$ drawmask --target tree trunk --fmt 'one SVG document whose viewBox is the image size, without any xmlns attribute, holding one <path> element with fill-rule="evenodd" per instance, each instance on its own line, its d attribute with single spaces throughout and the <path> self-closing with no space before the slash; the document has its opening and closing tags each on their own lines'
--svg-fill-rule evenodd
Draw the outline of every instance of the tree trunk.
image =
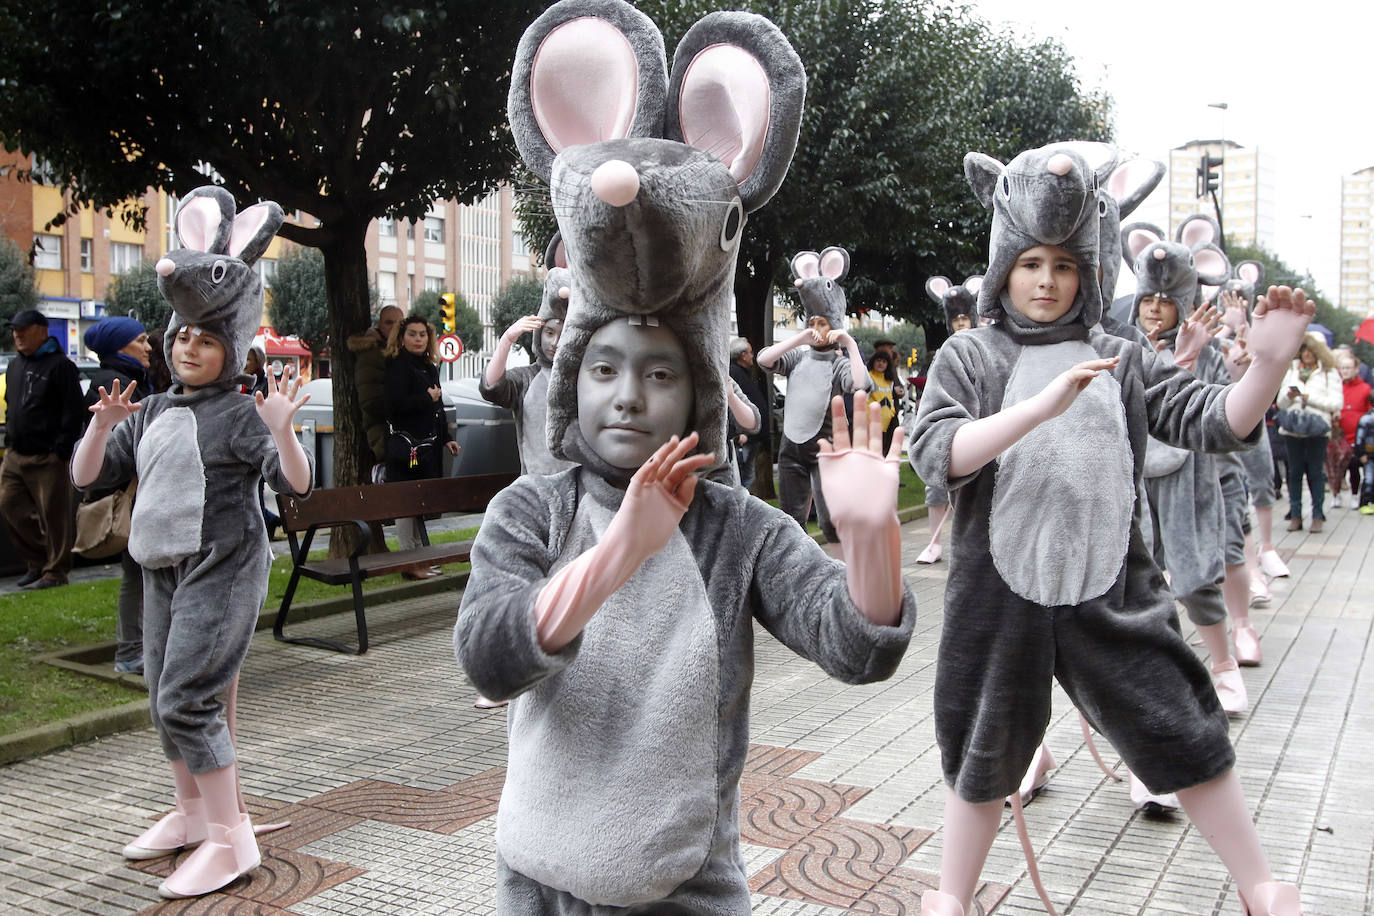
<svg viewBox="0 0 1374 916">
<path fill-rule="evenodd" d="M 355 359 L 346 342 L 349 336 L 367 328 L 371 323 L 365 242 L 368 220 L 357 218 L 330 226 L 332 241 L 323 249 L 329 316 L 333 410 L 333 477 L 335 486 L 354 486 L 369 482 L 374 457 L 366 441 L 355 382 Z M 357 544 L 356 528 L 336 528 L 331 533 L 329 557 L 346 557 Z M 378 547 L 374 530 L 373 549 Z"/>
<path fill-rule="evenodd" d="M 772 343 L 772 275 L 767 263 L 767 253 L 760 253 L 751 259 L 742 251 L 734 280 L 734 289 L 737 323 L 739 334 L 749 340 L 756 354 Z M 771 434 L 756 457 L 756 476 L 750 492 L 763 499 L 773 499 L 776 495 L 773 473 L 774 457 Z M 762 374 L 765 397 L 769 399 L 770 411 L 773 393 L 772 373 L 764 370 Z"/>
</svg>

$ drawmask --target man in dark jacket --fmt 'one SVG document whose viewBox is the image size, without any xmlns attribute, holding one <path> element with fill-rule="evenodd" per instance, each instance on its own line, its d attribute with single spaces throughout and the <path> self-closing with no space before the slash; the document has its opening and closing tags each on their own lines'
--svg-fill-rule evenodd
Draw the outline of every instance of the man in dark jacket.
<svg viewBox="0 0 1374 916">
<path fill-rule="evenodd" d="M 48 335 L 48 319 L 35 308 L 19 311 L 9 322 L 18 354 L 6 369 L 7 446 L 0 470 L 0 508 L 12 543 L 28 568 L 19 585 L 47 588 L 65 584 L 71 564 L 71 549 L 74 537 L 73 489 L 69 479 L 69 463 L 74 447 L 82 432 L 84 412 L 77 370 L 56 339 Z"/>
<path fill-rule="evenodd" d="M 751 487 L 755 478 L 755 458 L 761 449 L 767 451 L 771 427 L 771 405 L 756 377 L 753 349 L 747 339 L 740 337 L 731 339 L 729 346 L 730 364 L 729 369 L 730 375 L 746 396 L 759 410 L 761 421 L 760 429 L 753 434 L 739 434 L 736 439 L 740 483 L 746 490 Z"/>
</svg>

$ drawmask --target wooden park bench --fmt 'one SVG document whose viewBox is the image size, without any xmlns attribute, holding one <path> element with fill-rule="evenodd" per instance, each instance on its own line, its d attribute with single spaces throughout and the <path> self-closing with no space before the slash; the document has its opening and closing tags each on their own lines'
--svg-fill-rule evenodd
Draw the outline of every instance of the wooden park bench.
<svg viewBox="0 0 1374 916">
<path fill-rule="evenodd" d="M 368 554 L 370 523 L 417 516 L 431 516 L 447 512 L 482 512 L 497 493 L 516 479 L 514 474 L 495 474 L 314 490 L 308 498 L 277 494 L 278 512 L 289 540 L 293 568 L 272 632 L 277 641 L 314 646 L 360 655 L 369 649 L 362 586 L 363 579 L 470 560 L 471 540 L 432 546 L 422 534 L 423 545 L 414 549 Z M 319 637 L 286 637 L 284 628 L 297 584 L 302 576 L 332 585 L 351 584 L 358 639 L 357 650 Z M 352 525 L 358 529 L 358 546 L 349 557 L 313 560 L 307 559 L 317 530 Z"/>
</svg>

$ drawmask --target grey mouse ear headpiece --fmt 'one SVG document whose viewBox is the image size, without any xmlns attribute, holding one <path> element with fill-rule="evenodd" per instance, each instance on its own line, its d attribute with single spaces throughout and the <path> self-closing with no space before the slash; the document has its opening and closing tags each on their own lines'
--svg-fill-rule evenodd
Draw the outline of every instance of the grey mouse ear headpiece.
<svg viewBox="0 0 1374 916">
<path fill-rule="evenodd" d="M 266 200 L 237 213 L 234 198 L 219 186 L 201 186 L 184 196 L 173 218 L 173 227 L 180 247 L 168 252 L 158 263 L 170 262 L 169 271 L 158 270 L 158 288 L 173 308 L 163 349 L 174 380 L 181 382 L 171 356 L 178 329 L 191 325 L 221 341 L 225 349 L 224 367 L 213 385 L 227 388 L 239 384 L 249 348 L 260 324 L 263 304 L 262 282 L 252 265 L 264 254 L 285 218 L 278 204 Z"/>
<path fill-rule="evenodd" d="M 1169 298 L 1178 309 L 1180 324 L 1198 305 L 1201 285 L 1219 287 L 1230 273 L 1229 261 L 1213 240 L 1220 238 L 1216 220 L 1200 215 L 1187 219 L 1181 224 L 1174 241 L 1169 241 L 1159 227 L 1144 223 L 1135 223 L 1123 228 L 1121 235 L 1123 254 L 1131 261 L 1137 282 L 1130 319 L 1138 324 L 1140 303 L 1147 296 Z M 1160 333 L 1160 339 L 1171 340 L 1179 330 L 1177 325 L 1173 329 Z"/>
<path fill-rule="evenodd" d="M 846 326 L 847 298 L 840 283 L 849 273 L 850 259 L 848 251 L 842 247 L 831 246 L 818 253 L 810 250 L 797 253 L 791 260 L 790 265 L 806 317 L 824 317 L 833 329 L 842 329 Z"/>
<path fill-rule="evenodd" d="M 1240 295 L 1244 302 L 1248 317 L 1254 306 L 1257 295 L 1264 282 L 1266 268 L 1262 262 L 1255 260 L 1243 260 L 1233 266 L 1231 278 L 1223 287 Z"/>
<path fill-rule="evenodd" d="M 712 13 L 690 28 L 674 56 L 670 81 L 660 32 L 644 14 L 622 0 L 560 0 L 527 28 L 517 52 L 509 97 L 511 127 L 526 166 L 549 182 L 572 280 L 568 314 L 550 377 L 548 433 L 551 452 L 613 480 L 627 480 L 634 471 L 607 466 L 584 442 L 577 423 L 577 376 L 588 341 L 598 329 L 617 318 L 643 314 L 672 329 L 686 350 L 694 378 L 694 428 L 700 435 L 699 449 L 726 461 L 726 402 L 731 283 L 745 216 L 776 193 L 796 148 L 806 79 L 799 58 L 772 22 L 748 13 Z"/>
<path fill-rule="evenodd" d="M 1155 190 L 1167 170 L 1162 162 L 1135 157 L 1121 162 L 1120 157 L 1105 182 L 1099 188 L 1100 203 L 1099 207 L 1100 223 L 1099 229 L 1101 286 L 1104 308 L 1111 308 L 1122 262 L 1122 257 L 1118 244 L 1121 219 L 1128 217 Z"/>
<path fill-rule="evenodd" d="M 1098 190 L 1115 160 L 1104 160 L 1095 170 L 1072 145 L 1057 144 L 1023 152 L 1006 165 L 978 152 L 968 153 L 964 160 L 965 175 L 979 200 L 993 209 L 989 264 L 978 299 L 981 316 L 998 321 L 1010 334 L 1022 343 L 1048 343 L 1071 339 L 1086 339 L 1089 330 L 1101 320 L 1103 305 L 1098 275 L 1100 203 Z M 1022 252 L 1042 244 L 1060 247 L 1072 254 L 1078 264 L 1079 283 L 1074 303 L 1066 314 L 1051 323 L 1035 322 L 1018 313 L 1005 291 L 1008 274 Z"/>
<path fill-rule="evenodd" d="M 566 252 L 563 244 L 561 232 L 555 232 L 546 248 L 544 256 L 544 265 L 546 269 L 559 268 L 567 268 Z"/>
</svg>

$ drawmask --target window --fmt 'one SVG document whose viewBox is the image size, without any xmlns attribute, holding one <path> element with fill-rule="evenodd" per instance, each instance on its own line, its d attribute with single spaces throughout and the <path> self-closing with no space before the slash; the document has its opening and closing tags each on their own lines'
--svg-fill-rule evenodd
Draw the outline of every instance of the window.
<svg viewBox="0 0 1374 916">
<path fill-rule="evenodd" d="M 445 289 L 445 277 L 426 276 L 424 279 L 424 289 L 428 292 L 437 292 L 442 293 Z"/>
<path fill-rule="evenodd" d="M 444 240 L 444 219 L 437 217 L 426 217 L 424 220 L 424 240 L 427 242 L 442 243 Z"/>
<path fill-rule="evenodd" d="M 380 237 L 396 237 L 396 224 L 394 219 L 389 217 L 382 217 L 378 219 L 378 232 Z"/>
<path fill-rule="evenodd" d="M 143 254 L 143 247 L 137 244 L 116 242 L 110 244 L 110 272 L 112 276 L 124 273 L 139 266 L 142 262 Z"/>
<path fill-rule="evenodd" d="M 62 270 L 61 245 L 61 236 L 36 234 L 34 238 L 34 268 L 40 270 Z"/>
<path fill-rule="evenodd" d="M 377 283 L 379 298 L 382 304 L 395 304 L 396 296 L 395 291 L 396 273 L 388 271 L 379 271 L 377 275 Z"/>
<path fill-rule="evenodd" d="M 277 259 L 260 258 L 255 264 L 255 268 L 260 277 L 264 288 L 271 289 L 277 268 Z"/>
<path fill-rule="evenodd" d="M 80 267 L 82 272 L 90 274 L 93 270 L 93 240 L 89 238 L 82 238 L 80 241 Z"/>
</svg>

